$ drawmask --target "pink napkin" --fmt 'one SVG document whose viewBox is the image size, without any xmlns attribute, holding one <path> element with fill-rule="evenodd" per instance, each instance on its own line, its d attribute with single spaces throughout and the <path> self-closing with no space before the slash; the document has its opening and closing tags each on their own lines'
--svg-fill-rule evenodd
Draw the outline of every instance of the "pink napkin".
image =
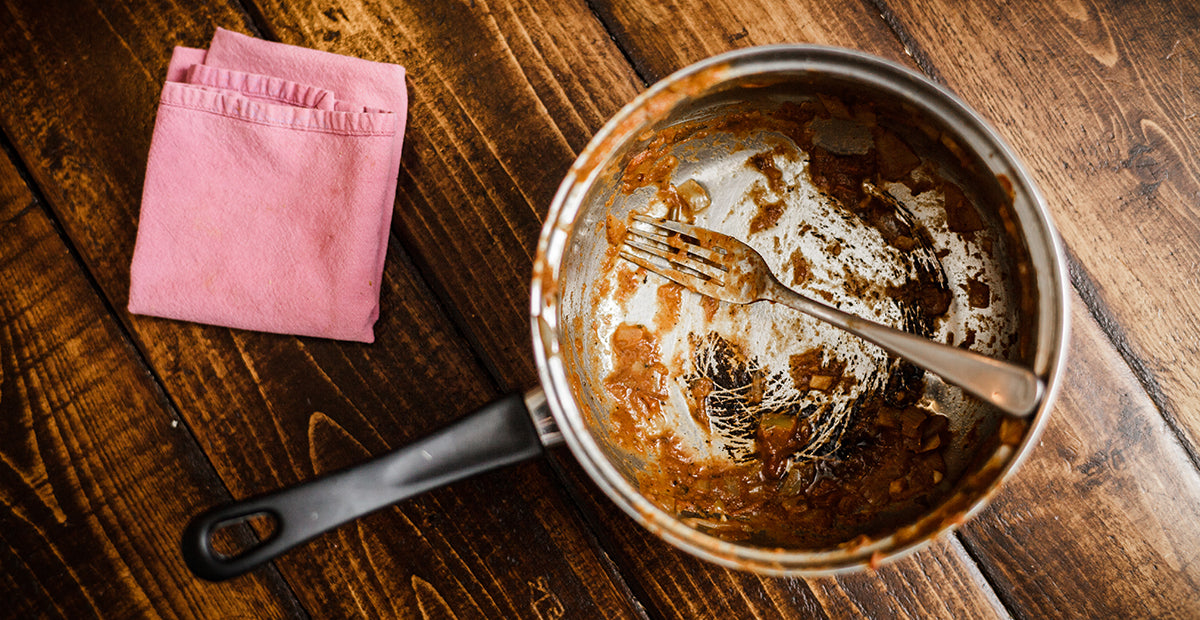
<svg viewBox="0 0 1200 620">
<path fill-rule="evenodd" d="M 207 50 L 176 47 L 161 96 L 148 162 L 131 273 L 129 312 L 259 331 L 372 342 L 406 117 L 407 97 L 403 67 L 259 40 L 219 29 Z"/>
</svg>

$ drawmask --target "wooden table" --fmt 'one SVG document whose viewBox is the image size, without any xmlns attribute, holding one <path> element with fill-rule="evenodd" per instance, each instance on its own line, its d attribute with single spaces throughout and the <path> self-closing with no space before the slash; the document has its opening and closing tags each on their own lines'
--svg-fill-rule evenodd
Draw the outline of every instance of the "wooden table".
<svg viewBox="0 0 1200 620">
<path fill-rule="evenodd" d="M 99 6 L 62 0 L 9 0 L 0 10 L 0 574 L 0 616 L 17 617 L 629 617 L 1200 617 L 1200 107 L 1200 10 L 1191 0 L 959 3 L 948 0 L 714 0 L 305 1 L 237 0 Z M 302 481 L 404 444 L 498 396 L 537 384 L 527 324 L 527 293 L 537 234 L 560 176 L 602 123 L 647 85 L 692 62 L 729 49 L 779 42 L 812 42 L 858 48 L 911 66 L 955 91 L 999 129 L 1040 183 L 1069 251 L 1073 324 L 1068 375 L 1046 432 L 1029 460 L 986 510 L 955 533 L 874 572 L 816 579 L 774 579 L 725 570 L 681 554 L 642 529 L 607 502 L 565 450 L 428 494 L 350 524 L 246 577 L 215 585 L 196 580 L 179 559 L 178 536 L 187 518 L 208 506 Z M 412 103 L 374 345 L 246 332 L 130 315 L 125 309 L 142 182 L 158 97 L 172 45 L 204 46 L 216 28 L 407 66 Z"/>
</svg>

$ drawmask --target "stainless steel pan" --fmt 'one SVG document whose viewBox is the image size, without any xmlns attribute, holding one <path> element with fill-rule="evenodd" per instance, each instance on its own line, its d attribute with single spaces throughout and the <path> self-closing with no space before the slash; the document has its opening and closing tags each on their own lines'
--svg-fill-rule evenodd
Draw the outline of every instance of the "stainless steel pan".
<svg viewBox="0 0 1200 620">
<path fill-rule="evenodd" d="M 236 576 L 339 524 L 442 484 L 540 454 L 543 447 L 564 442 L 601 489 L 633 519 L 676 547 L 723 565 L 773 574 L 811 574 L 861 568 L 903 554 L 973 515 L 1036 442 L 1059 385 L 1065 355 L 1068 313 L 1063 254 L 1041 198 L 1025 170 L 992 129 L 949 92 L 904 68 L 858 52 L 814 46 L 789 45 L 746 49 L 709 59 L 669 76 L 631 102 L 600 130 L 566 175 L 542 230 L 531 288 L 531 323 L 541 388 L 500 401 L 423 440 L 354 468 L 271 494 L 215 508 L 195 518 L 184 533 L 183 554 L 194 573 L 212 581 Z M 944 449 L 945 474 L 934 503 L 912 509 L 855 540 L 805 545 L 726 535 L 711 515 L 688 514 L 648 490 L 647 479 L 671 484 L 662 451 L 629 442 L 629 421 L 614 419 L 614 395 L 605 385 L 615 369 L 613 334 L 622 324 L 651 325 L 668 372 L 660 415 L 647 436 L 669 437 L 673 457 L 738 465 L 757 459 L 753 429 L 786 402 L 793 415 L 809 416 L 822 436 L 790 457 L 794 460 L 835 458 L 843 427 L 904 368 L 898 361 L 851 337 L 771 305 L 714 311 L 697 297 L 659 298 L 661 283 L 613 260 L 613 233 L 631 212 L 664 215 L 669 208 L 655 187 L 678 187 L 693 179 L 705 191 L 708 207 L 690 215 L 695 222 L 748 240 L 799 287 L 853 312 L 1029 366 L 1048 386 L 1036 415 L 1020 423 L 928 376 L 920 404 L 950 420 L 951 442 Z M 966 236 L 948 229 L 945 192 L 914 192 L 895 182 L 883 188 L 904 220 L 929 233 L 903 252 L 812 184 L 811 154 L 785 155 L 788 131 L 755 130 L 719 119 L 766 113 L 807 100 L 825 112 L 806 122 L 817 145 L 837 151 L 860 151 L 872 125 L 880 124 L 918 150 L 928 167 L 958 186 L 979 227 Z M 717 405 L 699 420 L 688 387 L 722 363 L 720 342 L 735 342 L 750 375 L 777 379 L 747 400 L 748 387 L 704 396 Z M 840 362 L 854 378 L 827 392 L 798 389 L 788 381 L 788 359 L 815 348 Z M 271 516 L 278 524 L 272 537 L 230 558 L 213 551 L 213 532 L 257 515 Z M 936 320 L 915 315 L 904 298 L 879 293 L 901 289 L 917 273 L 936 280 L 949 297 L 948 307 Z M 629 183 L 629 167 L 645 163 L 647 152 L 671 162 L 651 183 Z M 764 193 L 786 207 L 771 225 L 752 230 Z M 775 148 L 774 181 L 746 161 Z M 870 102 L 872 113 L 839 108 L 839 101 Z M 988 303 L 976 303 L 981 285 Z"/>
</svg>

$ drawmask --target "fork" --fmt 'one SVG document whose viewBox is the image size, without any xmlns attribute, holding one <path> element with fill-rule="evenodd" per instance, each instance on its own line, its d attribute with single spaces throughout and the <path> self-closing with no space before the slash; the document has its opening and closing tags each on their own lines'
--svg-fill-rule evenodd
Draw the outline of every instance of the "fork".
<svg viewBox="0 0 1200 620">
<path fill-rule="evenodd" d="M 783 304 L 847 331 L 941 377 L 1013 416 L 1024 417 L 1034 412 L 1045 390 L 1044 383 L 1031 371 L 1021 366 L 927 339 L 917 335 L 866 320 L 800 294 L 783 285 L 773 273 L 761 255 L 748 245 L 730 236 L 692 225 L 635 214 L 632 219 L 647 226 L 648 231 L 631 224 L 624 238 L 619 256 L 700 294 L 730 303 L 747 304 L 764 300 Z"/>
</svg>

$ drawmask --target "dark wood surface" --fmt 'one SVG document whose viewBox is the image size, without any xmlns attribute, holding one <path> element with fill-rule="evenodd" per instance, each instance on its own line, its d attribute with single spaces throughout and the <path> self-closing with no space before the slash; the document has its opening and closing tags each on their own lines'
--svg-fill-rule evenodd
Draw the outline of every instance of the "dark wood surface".
<svg viewBox="0 0 1200 620">
<path fill-rule="evenodd" d="M 947 0 L 666 1 L 338 2 L 213 1 L 146 6 L 25 0 L 0 5 L 0 442 L 0 617 L 423 617 L 427 618 L 1200 617 L 1200 261 L 1200 11 L 1193 2 L 958 3 Z M 957 532 L 879 570 L 831 578 L 776 579 L 728 570 L 685 556 L 646 532 L 606 500 L 565 450 L 418 497 L 343 527 L 245 577 L 216 585 L 193 579 L 178 556 L 178 534 L 189 517 L 207 506 L 292 484 L 403 445 L 507 391 L 537 384 L 528 335 L 528 285 L 538 230 L 561 174 L 605 120 L 650 83 L 689 63 L 731 49 L 778 42 L 810 42 L 857 48 L 906 64 L 951 88 L 996 126 L 1030 168 L 1045 195 L 1071 257 L 1073 329 L 1067 380 L 1040 445 L 988 508 Z M 128 315 L 125 308 L 143 175 L 159 91 L 172 45 L 203 46 L 216 28 L 406 66 L 412 100 L 374 345 L 262 334 Z"/>
</svg>

